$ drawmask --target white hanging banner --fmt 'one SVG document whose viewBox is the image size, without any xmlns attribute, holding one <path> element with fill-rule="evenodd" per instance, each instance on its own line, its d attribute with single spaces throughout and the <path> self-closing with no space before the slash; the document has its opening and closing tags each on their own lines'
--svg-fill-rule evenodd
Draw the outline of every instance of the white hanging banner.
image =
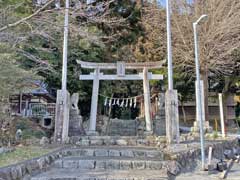
<svg viewBox="0 0 240 180">
<path fill-rule="evenodd" d="M 130 107 L 132 107 L 133 103 L 133 99 L 131 97 L 130 102 Z"/>
<path fill-rule="evenodd" d="M 105 98 L 104 105 L 105 106 L 107 106 L 107 102 L 108 98 Z"/>
<path fill-rule="evenodd" d="M 116 103 L 116 99 L 113 99 L 113 103 L 112 105 L 113 107 Z"/>
<path fill-rule="evenodd" d="M 137 98 L 135 96 L 134 101 L 134 108 L 136 108 L 137 102 Z"/>
<path fill-rule="evenodd" d="M 120 106 L 121 107 L 125 106 L 124 105 L 124 100 L 123 98 Z"/>
<path fill-rule="evenodd" d="M 120 99 L 117 99 L 116 105 L 117 104 L 119 107 L 120 103 Z"/>
<path fill-rule="evenodd" d="M 129 107 L 128 106 L 129 99 L 127 97 L 125 107 Z"/>
</svg>

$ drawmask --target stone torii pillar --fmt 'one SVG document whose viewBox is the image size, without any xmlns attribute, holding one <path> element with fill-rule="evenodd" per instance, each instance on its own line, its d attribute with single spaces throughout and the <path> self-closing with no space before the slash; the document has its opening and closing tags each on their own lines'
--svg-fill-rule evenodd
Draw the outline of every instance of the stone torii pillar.
<svg viewBox="0 0 240 180">
<path fill-rule="evenodd" d="M 144 103 L 145 115 L 146 127 L 146 131 L 148 132 L 152 132 L 152 128 L 151 115 L 151 108 L 150 91 L 148 75 L 148 69 L 145 67 L 144 66 L 143 73 L 143 82 L 144 98 Z"/>
<path fill-rule="evenodd" d="M 94 134 L 96 131 L 96 124 L 97 108 L 98 100 L 99 84 L 99 73 L 100 73 L 99 69 L 95 69 L 94 73 L 93 86 L 92 91 L 91 108 L 90 118 L 89 131 L 90 134 Z"/>
</svg>

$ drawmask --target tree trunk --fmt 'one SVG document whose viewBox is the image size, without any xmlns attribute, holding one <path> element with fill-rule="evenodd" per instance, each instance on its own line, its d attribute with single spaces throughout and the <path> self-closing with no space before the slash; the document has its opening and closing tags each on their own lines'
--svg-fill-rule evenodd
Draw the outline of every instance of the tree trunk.
<svg viewBox="0 0 240 180">
<path fill-rule="evenodd" d="M 222 91 L 223 97 L 223 106 L 224 118 L 225 124 L 226 124 L 228 117 L 228 110 L 227 106 L 228 106 L 227 102 L 229 95 L 230 95 L 228 91 L 229 91 L 229 89 L 231 82 L 229 78 L 224 78 L 224 87 Z"/>
<path fill-rule="evenodd" d="M 209 87 L 208 80 L 208 69 L 206 65 L 205 67 L 201 72 L 201 79 L 203 80 L 204 92 L 204 102 L 205 116 L 205 120 L 208 121 L 209 121 L 209 114 L 208 99 L 209 94 L 208 87 Z"/>
<path fill-rule="evenodd" d="M 181 107 L 183 115 L 184 123 L 186 123 L 187 122 L 185 108 L 184 107 L 184 103 L 185 102 L 181 101 Z"/>
<path fill-rule="evenodd" d="M 106 134 L 109 135 L 110 122 L 112 109 L 112 105 L 110 105 L 109 108 L 108 117 L 107 126 L 107 130 Z M 114 94 L 112 94 L 111 97 L 112 100 Z"/>
</svg>

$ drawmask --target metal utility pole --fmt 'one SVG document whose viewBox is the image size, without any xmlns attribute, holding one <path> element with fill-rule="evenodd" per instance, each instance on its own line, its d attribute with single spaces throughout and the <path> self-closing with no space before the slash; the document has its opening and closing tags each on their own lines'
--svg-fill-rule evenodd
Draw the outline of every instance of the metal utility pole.
<svg viewBox="0 0 240 180">
<path fill-rule="evenodd" d="M 171 35 L 171 11 L 170 13 L 171 9 L 171 5 L 170 0 L 166 0 L 166 6 L 167 22 L 167 45 L 168 61 L 168 88 L 169 90 L 173 90 L 173 75 L 172 58 L 172 52 Z"/>
<path fill-rule="evenodd" d="M 204 141 L 204 135 L 202 111 L 202 104 L 201 91 L 200 74 L 200 67 L 199 62 L 198 45 L 197 30 L 197 26 L 200 21 L 207 18 L 207 15 L 202 15 L 197 21 L 193 23 L 194 36 L 194 40 L 195 56 L 196 75 L 196 79 L 197 81 L 196 85 L 197 85 L 196 99 L 198 98 L 197 108 L 199 116 L 199 126 L 200 132 L 201 150 L 201 154 L 202 168 L 204 171 L 205 167 L 205 158 Z"/>
<path fill-rule="evenodd" d="M 167 43 L 168 63 L 168 90 L 166 91 L 165 98 L 165 102 L 166 122 L 166 132 L 167 142 L 170 143 L 176 142 L 179 143 L 180 137 L 179 139 L 180 134 L 179 129 L 179 120 L 178 105 L 178 101 L 177 90 L 173 90 L 173 75 L 172 56 L 172 52 L 171 33 L 171 5 L 170 0 L 166 0 L 166 4 L 167 28 Z"/>
<path fill-rule="evenodd" d="M 65 5 L 65 12 L 64 29 L 64 34 L 63 51 L 63 55 L 62 72 L 62 91 L 64 95 L 65 96 L 67 88 L 67 58 L 68 42 L 68 30 L 69 22 L 68 18 L 69 14 L 69 0 L 66 0 Z"/>
</svg>

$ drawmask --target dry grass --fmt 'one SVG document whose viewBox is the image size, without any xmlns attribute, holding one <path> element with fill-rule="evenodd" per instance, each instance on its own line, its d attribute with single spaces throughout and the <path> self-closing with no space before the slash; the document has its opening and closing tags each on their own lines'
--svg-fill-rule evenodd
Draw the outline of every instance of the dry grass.
<svg viewBox="0 0 240 180">
<path fill-rule="evenodd" d="M 18 163 L 19 162 L 41 156 L 50 152 L 54 150 L 52 149 L 51 149 L 35 146 L 25 146 L 21 147 L 16 147 L 16 150 L 12 152 L 1 154 L 0 155 L 0 167 L 2 167 Z"/>
</svg>

